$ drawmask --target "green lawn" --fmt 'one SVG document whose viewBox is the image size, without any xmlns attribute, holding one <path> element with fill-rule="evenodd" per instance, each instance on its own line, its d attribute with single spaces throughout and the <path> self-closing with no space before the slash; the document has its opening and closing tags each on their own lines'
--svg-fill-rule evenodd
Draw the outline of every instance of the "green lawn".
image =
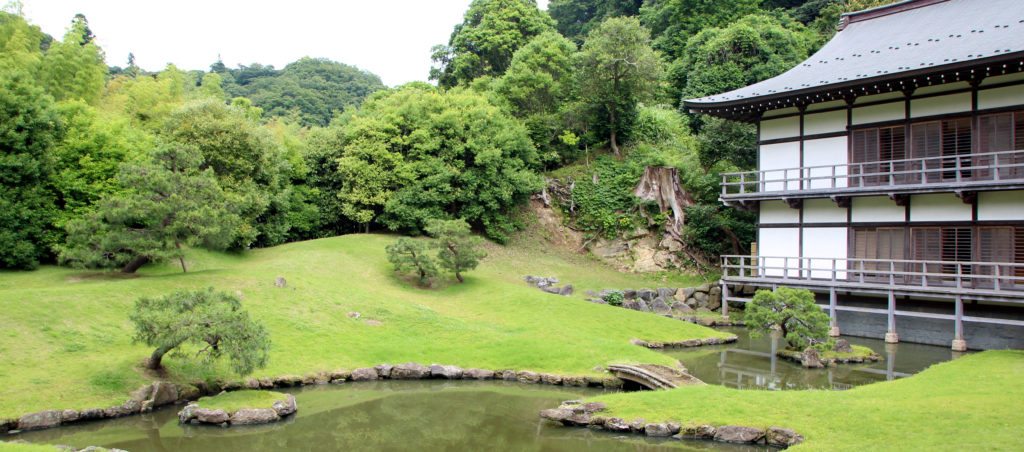
<svg viewBox="0 0 1024 452">
<path fill-rule="evenodd" d="M 859 387 L 846 391 L 774 391 L 738 390 L 714 385 L 686 387 L 662 392 L 622 393 L 594 398 L 608 404 L 609 415 L 627 419 L 644 418 L 650 422 L 673 420 L 686 424 L 739 425 L 757 427 L 781 426 L 794 429 L 807 438 L 801 450 L 1021 450 L 1024 446 L 1020 428 L 1024 423 L 1024 387 L 1020 384 L 1024 376 L 1024 351 L 987 351 L 936 365 L 913 377 Z"/>
<path fill-rule="evenodd" d="M 216 410 L 222 410 L 230 414 L 242 409 L 249 408 L 271 408 L 275 402 L 287 400 L 287 396 L 280 392 L 260 390 L 239 390 L 220 394 L 214 396 L 202 397 L 197 402 L 198 406 L 202 408 Z"/>
<path fill-rule="evenodd" d="M 413 361 L 497 369 L 510 368 L 580 375 L 594 374 L 609 362 L 673 363 L 670 357 L 629 344 L 632 338 L 668 342 L 723 334 L 690 323 L 584 301 L 583 289 L 683 286 L 699 283 L 699 278 L 676 275 L 639 276 L 619 273 L 587 257 L 537 246 L 490 247 L 491 256 L 460 285 L 450 283 L 433 290 L 418 289 L 392 275 L 383 248 L 396 238 L 383 235 L 352 235 L 230 255 L 193 251 L 188 257 L 190 272 L 184 275 L 174 264 L 144 268 L 139 277 L 47 267 L 31 272 L 0 272 L 0 419 L 46 409 L 104 407 L 122 403 L 129 392 L 148 380 L 137 368 L 152 350 L 132 343 L 128 314 L 136 297 L 162 294 L 176 289 L 213 287 L 243 294 L 245 307 L 270 330 L 273 345 L 269 367 L 254 376 L 273 376 Z M 206 370 L 172 356 L 164 360 L 173 378 L 183 382 L 214 375 L 233 378 L 226 366 Z M 527 286 L 521 279 L 526 274 L 557 277 L 576 286 L 577 295 L 561 298 Z M 287 278 L 288 288 L 273 287 L 276 276 Z M 350 311 L 362 313 L 358 320 L 347 317 Z"/>
</svg>

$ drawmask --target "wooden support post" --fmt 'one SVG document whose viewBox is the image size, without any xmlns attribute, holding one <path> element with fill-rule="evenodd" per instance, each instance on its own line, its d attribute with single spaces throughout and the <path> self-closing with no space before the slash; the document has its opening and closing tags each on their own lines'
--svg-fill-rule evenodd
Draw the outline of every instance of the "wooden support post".
<svg viewBox="0 0 1024 452">
<path fill-rule="evenodd" d="M 967 350 L 967 345 L 963 335 L 963 303 L 962 296 L 957 294 L 955 301 L 954 338 L 952 342 L 952 350 L 958 352 L 963 352 Z"/>
<path fill-rule="evenodd" d="M 836 337 L 840 336 L 840 329 L 838 325 L 837 314 L 837 293 L 835 288 L 831 287 L 829 291 L 829 302 L 830 326 L 829 337 Z"/>
<path fill-rule="evenodd" d="M 728 284 L 723 281 L 721 284 L 721 309 L 722 315 L 724 322 L 729 320 L 728 306 L 729 290 Z"/>
<path fill-rule="evenodd" d="M 899 337 L 896 332 L 895 317 L 895 296 L 894 291 L 890 290 L 888 294 L 887 331 L 884 339 L 886 343 L 894 344 L 899 342 Z"/>
</svg>

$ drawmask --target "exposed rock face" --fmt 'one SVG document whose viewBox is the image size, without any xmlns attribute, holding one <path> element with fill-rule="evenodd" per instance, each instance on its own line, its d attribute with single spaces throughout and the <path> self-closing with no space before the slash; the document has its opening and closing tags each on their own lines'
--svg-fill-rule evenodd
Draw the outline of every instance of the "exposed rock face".
<svg viewBox="0 0 1024 452">
<path fill-rule="evenodd" d="M 79 411 L 71 409 L 67 409 L 62 411 L 61 419 L 63 423 L 67 423 L 74 422 L 80 419 L 81 416 Z"/>
<path fill-rule="evenodd" d="M 379 378 L 390 378 L 393 368 L 390 364 L 383 364 L 373 367 L 377 370 Z"/>
<path fill-rule="evenodd" d="M 819 354 L 817 350 L 811 347 L 807 347 L 803 352 L 801 356 L 801 366 L 808 368 L 823 368 L 824 365 Z"/>
<path fill-rule="evenodd" d="M 392 379 L 422 379 L 430 377 L 431 373 L 429 368 L 420 364 L 414 363 L 406 363 L 404 364 L 400 364 L 393 367 L 390 374 Z"/>
<path fill-rule="evenodd" d="M 734 443 L 753 443 L 758 441 L 765 436 L 765 432 L 759 429 L 741 426 L 723 426 L 716 429 L 714 440 L 718 441 Z"/>
<path fill-rule="evenodd" d="M 463 375 L 463 369 L 457 366 L 445 365 L 439 365 L 435 364 L 430 366 L 430 373 L 432 378 L 457 379 L 461 379 Z"/>
<path fill-rule="evenodd" d="M 848 340 L 844 339 L 838 339 L 835 343 L 833 350 L 839 353 L 852 353 L 853 349 L 851 345 Z"/>
<path fill-rule="evenodd" d="M 18 430 L 33 430 L 50 428 L 60 425 L 62 421 L 62 411 L 51 410 L 28 414 L 23 416 L 18 421 Z"/>
<path fill-rule="evenodd" d="M 213 424 L 220 424 L 230 421 L 230 416 L 224 410 L 214 409 L 195 408 L 192 411 L 193 418 L 202 423 Z"/>
<path fill-rule="evenodd" d="M 379 374 L 375 368 L 360 368 L 352 371 L 351 376 L 352 381 L 365 381 L 376 380 L 379 378 Z"/>
<path fill-rule="evenodd" d="M 681 431 L 678 425 L 666 423 L 649 423 L 644 426 L 645 435 L 653 437 L 669 437 Z"/>
<path fill-rule="evenodd" d="M 612 417 L 614 418 L 609 418 L 605 421 L 604 426 L 607 430 L 615 432 L 626 432 L 630 430 L 629 424 L 620 418 Z"/>
<path fill-rule="evenodd" d="M 535 384 L 540 382 L 540 375 L 534 372 L 528 371 L 521 371 L 516 374 L 516 379 L 521 382 L 526 383 Z"/>
<path fill-rule="evenodd" d="M 770 427 L 766 433 L 766 438 L 768 445 L 778 447 L 789 447 L 803 442 L 804 438 L 793 430 L 779 427 Z"/>
<path fill-rule="evenodd" d="M 240 409 L 231 416 L 230 421 L 232 425 L 245 425 L 260 424 L 274 422 L 280 419 L 276 412 L 272 409 L 268 408 L 259 408 L 255 409 Z"/>
</svg>

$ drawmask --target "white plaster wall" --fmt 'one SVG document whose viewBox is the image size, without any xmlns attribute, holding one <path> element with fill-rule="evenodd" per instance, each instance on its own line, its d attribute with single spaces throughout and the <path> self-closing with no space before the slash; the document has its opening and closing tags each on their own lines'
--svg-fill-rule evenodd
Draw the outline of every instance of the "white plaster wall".
<svg viewBox="0 0 1024 452">
<path fill-rule="evenodd" d="M 770 120 L 764 120 L 760 122 L 760 140 L 769 140 L 783 138 L 799 137 L 799 117 L 797 116 L 783 118 Z"/>
<path fill-rule="evenodd" d="M 867 103 L 884 100 L 902 99 L 905 97 L 902 92 L 898 91 L 894 91 L 892 92 L 872 95 L 864 96 L 860 96 L 855 99 L 855 105 Z"/>
<path fill-rule="evenodd" d="M 912 195 L 910 201 L 911 212 L 910 219 L 913 222 L 926 221 L 970 221 L 972 218 L 972 206 L 963 202 L 953 194 L 944 193 L 942 194 Z"/>
<path fill-rule="evenodd" d="M 1015 81 L 1024 80 L 1024 73 L 1015 73 L 1011 74 L 1001 75 L 987 77 L 982 81 L 981 86 L 985 86 L 1007 82 Z"/>
<path fill-rule="evenodd" d="M 983 221 L 991 221 L 1024 220 L 1024 191 L 1003 191 L 1001 192 L 988 192 L 980 193 L 978 197 L 978 220 Z"/>
<path fill-rule="evenodd" d="M 947 83 L 920 87 L 915 89 L 913 95 L 922 95 L 941 92 L 970 88 L 970 84 L 967 82 L 953 82 L 951 83 Z"/>
<path fill-rule="evenodd" d="M 839 207 L 830 199 L 806 199 L 803 204 L 803 220 L 805 224 L 822 223 L 845 223 L 847 219 L 847 209 Z"/>
<path fill-rule="evenodd" d="M 764 201 L 760 203 L 760 211 L 759 222 L 764 224 L 799 223 L 799 210 L 791 208 L 782 201 Z"/>
<path fill-rule="evenodd" d="M 788 107 L 786 108 L 771 110 L 766 111 L 761 117 L 765 119 L 778 116 L 799 113 L 799 109 L 795 107 Z"/>
<path fill-rule="evenodd" d="M 760 263 L 766 267 L 764 273 L 767 276 L 783 276 L 785 272 L 781 267 L 798 267 L 798 259 L 782 259 L 786 257 L 795 258 L 799 257 L 799 228 L 759 228 L 758 235 L 758 250 L 759 256 L 765 256 Z M 797 277 L 799 272 L 791 271 L 788 276 Z M 769 270 L 767 267 L 777 267 Z"/>
<path fill-rule="evenodd" d="M 838 110 L 829 112 L 805 114 L 804 119 L 804 135 L 810 135 L 835 132 L 841 132 L 846 130 L 847 114 L 846 110 Z"/>
<path fill-rule="evenodd" d="M 863 107 L 854 107 L 852 113 L 852 124 L 862 124 L 887 121 L 905 119 L 905 104 L 901 101 L 887 103 Z"/>
<path fill-rule="evenodd" d="M 809 178 L 807 188 L 833 188 L 833 180 L 836 187 L 846 187 L 848 181 L 846 177 L 848 168 L 844 166 L 835 167 L 833 175 L 833 165 L 845 165 L 848 161 L 847 136 L 827 138 L 804 141 L 804 156 L 805 176 Z"/>
<path fill-rule="evenodd" d="M 805 227 L 803 233 L 803 257 L 820 259 L 808 259 L 803 263 L 811 270 L 804 273 L 812 278 L 832 278 L 833 259 L 844 259 L 848 257 L 848 239 L 848 229 L 843 227 L 819 228 Z M 846 270 L 846 262 L 843 260 L 834 261 L 836 270 Z M 837 272 L 836 279 L 846 279 L 845 272 Z"/>
<path fill-rule="evenodd" d="M 833 101 L 816 103 L 808 105 L 805 111 L 809 113 L 820 110 L 841 107 L 846 107 L 846 101 L 842 100 L 836 100 L 838 101 Z"/>
<path fill-rule="evenodd" d="M 967 92 L 962 93 L 911 100 L 911 117 L 914 118 L 960 112 L 969 112 L 971 109 L 971 94 Z"/>
<path fill-rule="evenodd" d="M 978 94 L 978 105 L 979 109 L 997 108 L 1011 106 L 1024 105 L 1024 85 L 1017 85 L 998 88 L 980 90 Z"/>
<path fill-rule="evenodd" d="M 874 222 L 901 222 L 905 220 L 905 207 L 896 205 L 897 204 L 884 195 L 877 197 L 856 197 L 851 199 L 851 222 L 855 223 Z"/>
<path fill-rule="evenodd" d="M 799 168 L 800 164 L 799 147 L 798 141 L 760 146 L 759 168 L 764 172 L 764 191 L 775 191 L 787 189 L 796 190 L 800 188 L 798 179 L 800 174 Z M 784 179 L 795 179 L 786 183 Z M 780 171 L 786 169 L 794 169 L 789 171 Z M 768 182 L 773 180 L 776 182 Z"/>
</svg>

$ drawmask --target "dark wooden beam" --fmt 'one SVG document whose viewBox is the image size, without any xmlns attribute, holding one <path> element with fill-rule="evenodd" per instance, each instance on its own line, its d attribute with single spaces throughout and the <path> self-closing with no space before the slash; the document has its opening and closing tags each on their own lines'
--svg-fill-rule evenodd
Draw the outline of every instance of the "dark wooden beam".
<svg viewBox="0 0 1024 452">
<path fill-rule="evenodd" d="M 848 208 L 851 206 L 851 202 L 852 198 L 848 196 L 830 196 L 831 200 L 835 203 L 837 207 L 844 208 Z"/>
</svg>

